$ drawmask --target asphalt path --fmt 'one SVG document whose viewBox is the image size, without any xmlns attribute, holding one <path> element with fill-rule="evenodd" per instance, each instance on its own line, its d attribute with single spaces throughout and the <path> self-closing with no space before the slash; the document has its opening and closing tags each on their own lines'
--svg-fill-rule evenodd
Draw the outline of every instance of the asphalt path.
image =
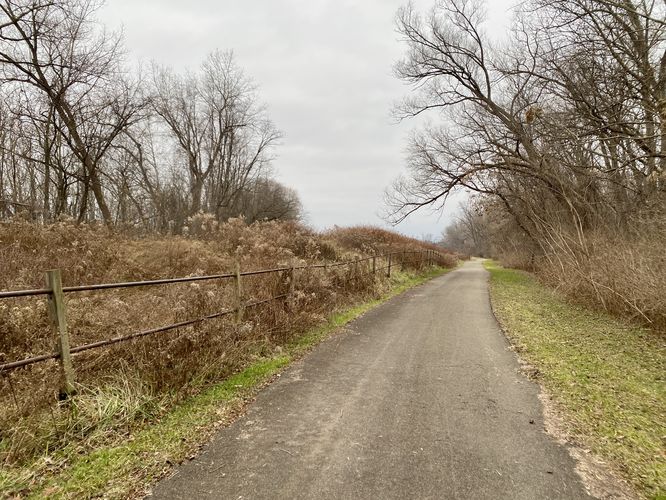
<svg viewBox="0 0 666 500">
<path fill-rule="evenodd" d="M 352 322 L 344 331 L 328 339 L 262 391 L 243 417 L 218 433 L 197 458 L 179 467 L 173 476 L 157 484 L 152 495 L 159 499 L 426 499 L 588 499 L 568 451 L 545 433 L 538 386 L 520 374 L 519 364 L 491 313 L 486 272 L 479 261 L 470 261 L 457 270 L 400 295 Z"/>
</svg>

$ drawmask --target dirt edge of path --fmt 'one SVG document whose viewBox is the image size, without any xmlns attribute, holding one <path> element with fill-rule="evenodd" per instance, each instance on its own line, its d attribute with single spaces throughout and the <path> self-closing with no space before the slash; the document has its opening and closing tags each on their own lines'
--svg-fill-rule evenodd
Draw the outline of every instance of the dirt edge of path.
<svg viewBox="0 0 666 500">
<path fill-rule="evenodd" d="M 566 420 L 547 390 L 538 378 L 538 369 L 528 363 L 521 357 L 518 349 L 496 314 L 491 295 L 490 280 L 490 275 L 488 272 L 488 297 L 491 311 L 499 328 L 508 344 L 508 349 L 512 351 L 517 357 L 522 375 L 539 385 L 539 399 L 541 403 L 544 420 L 544 431 L 559 443 L 565 447 L 576 464 L 575 470 L 582 482 L 588 494 L 600 500 L 635 500 L 643 498 L 603 460 L 577 442 L 567 429 Z"/>
</svg>

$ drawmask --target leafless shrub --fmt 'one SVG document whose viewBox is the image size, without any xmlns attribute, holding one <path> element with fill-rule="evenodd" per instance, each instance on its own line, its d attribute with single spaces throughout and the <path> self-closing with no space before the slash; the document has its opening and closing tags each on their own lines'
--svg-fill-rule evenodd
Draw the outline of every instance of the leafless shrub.
<svg viewBox="0 0 666 500">
<path fill-rule="evenodd" d="M 0 380 L 0 462 L 8 463 L 29 458 L 48 446 L 51 450 L 74 440 L 86 439 L 90 442 L 121 431 L 138 419 L 153 417 L 177 400 L 190 394 L 207 383 L 222 379 L 258 357 L 270 354 L 338 309 L 360 299 L 375 297 L 387 288 L 385 273 L 372 274 L 370 261 L 350 266 L 296 270 L 295 296 L 246 310 L 240 325 L 230 316 L 83 353 L 74 357 L 78 394 L 74 401 L 76 416 L 56 402 L 57 362 L 48 362 L 5 374 Z M 248 225 L 240 218 L 220 225 L 207 223 L 215 220 L 201 215 L 194 236 L 134 237 L 101 225 L 87 226 L 64 222 L 46 226 L 25 222 L 0 224 L 0 289 L 41 288 L 45 269 L 61 268 L 66 285 L 139 280 L 230 272 L 238 261 L 243 270 L 266 269 L 332 262 L 380 253 L 389 241 L 403 250 L 420 250 L 432 247 L 413 239 L 370 228 L 343 229 L 321 235 L 295 222 L 264 222 Z M 68 294 L 65 299 L 72 345 L 79 345 L 211 314 L 234 307 L 233 281 L 228 280 Z M 0 300 L 0 363 L 51 352 L 53 345 L 43 298 Z M 249 277 L 243 279 L 244 296 L 248 301 L 268 299 L 289 292 L 290 271 Z M 406 263 L 408 269 L 418 269 L 423 262 Z"/>
</svg>

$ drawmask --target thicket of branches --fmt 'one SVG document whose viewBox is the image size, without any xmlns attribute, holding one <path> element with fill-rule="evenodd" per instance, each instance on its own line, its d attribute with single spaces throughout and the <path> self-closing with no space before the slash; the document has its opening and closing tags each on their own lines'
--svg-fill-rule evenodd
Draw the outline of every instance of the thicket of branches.
<svg viewBox="0 0 666 500">
<path fill-rule="evenodd" d="M 199 212 L 212 213 L 219 221 L 241 215 L 248 220 L 299 218 L 300 204 L 296 194 L 270 178 L 269 163 L 280 134 L 269 118 L 253 83 L 243 72 L 230 53 L 212 52 L 196 72 L 183 74 L 155 65 L 143 73 L 130 70 L 126 61 L 120 36 L 106 31 L 95 17 L 102 0 L 1 0 L 0 5 L 0 219 L 23 213 L 30 218 L 50 221 L 66 215 L 80 221 L 102 220 L 108 224 L 126 224 L 154 230 L 180 229 Z"/>
<path fill-rule="evenodd" d="M 423 205 L 441 205 L 456 188 L 476 193 L 475 199 L 448 236 L 474 253 L 497 255 L 513 265 L 533 268 L 565 290 L 615 311 L 628 313 L 656 325 L 666 325 L 666 305 L 658 290 L 666 289 L 666 266 L 663 259 L 666 225 L 666 4 L 639 0 L 529 0 L 522 3 L 514 18 L 510 39 L 500 44 L 487 37 L 483 4 L 472 0 L 442 0 L 425 16 L 408 6 L 399 11 L 397 22 L 408 51 L 396 69 L 399 76 L 416 87 L 397 112 L 406 117 L 428 112 L 441 119 L 413 136 L 409 158 L 409 176 L 398 182 L 391 195 L 394 219 L 399 220 Z"/>
</svg>

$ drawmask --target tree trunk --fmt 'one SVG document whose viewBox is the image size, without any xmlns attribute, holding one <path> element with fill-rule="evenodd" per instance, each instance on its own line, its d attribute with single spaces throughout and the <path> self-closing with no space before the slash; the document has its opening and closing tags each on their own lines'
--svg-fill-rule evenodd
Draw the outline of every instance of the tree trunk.
<svg viewBox="0 0 666 500">
<path fill-rule="evenodd" d="M 203 180 L 198 176 L 193 176 L 191 182 L 191 198 L 192 196 L 191 205 L 191 214 L 193 215 L 197 213 L 201 210 L 201 201 L 203 185 Z"/>
<path fill-rule="evenodd" d="M 105 224 L 112 225 L 112 216 L 104 197 L 100 179 L 97 170 L 97 166 L 90 156 L 90 152 L 86 146 L 79 133 L 74 116 L 68 104 L 62 97 L 56 101 L 56 110 L 66 126 L 73 142 L 75 146 L 75 153 L 82 162 L 89 184 L 86 181 L 86 194 L 89 186 L 92 189 L 95 199 L 100 210 Z M 79 213 L 79 222 L 85 215 L 85 207 Z M 88 203 L 84 201 L 84 205 Z"/>
<path fill-rule="evenodd" d="M 52 106 L 49 111 L 49 114 L 44 135 L 44 146 L 43 150 L 44 156 L 44 173 L 43 196 L 43 219 L 44 223 L 48 222 L 51 218 L 50 207 L 50 194 L 51 158 L 50 127 L 52 116 Z"/>
<path fill-rule="evenodd" d="M 105 224 L 110 225 L 112 224 L 112 215 L 104 197 L 104 195 L 98 173 L 96 168 L 89 167 L 90 177 L 90 184 L 98 206 L 102 214 Z"/>
</svg>

